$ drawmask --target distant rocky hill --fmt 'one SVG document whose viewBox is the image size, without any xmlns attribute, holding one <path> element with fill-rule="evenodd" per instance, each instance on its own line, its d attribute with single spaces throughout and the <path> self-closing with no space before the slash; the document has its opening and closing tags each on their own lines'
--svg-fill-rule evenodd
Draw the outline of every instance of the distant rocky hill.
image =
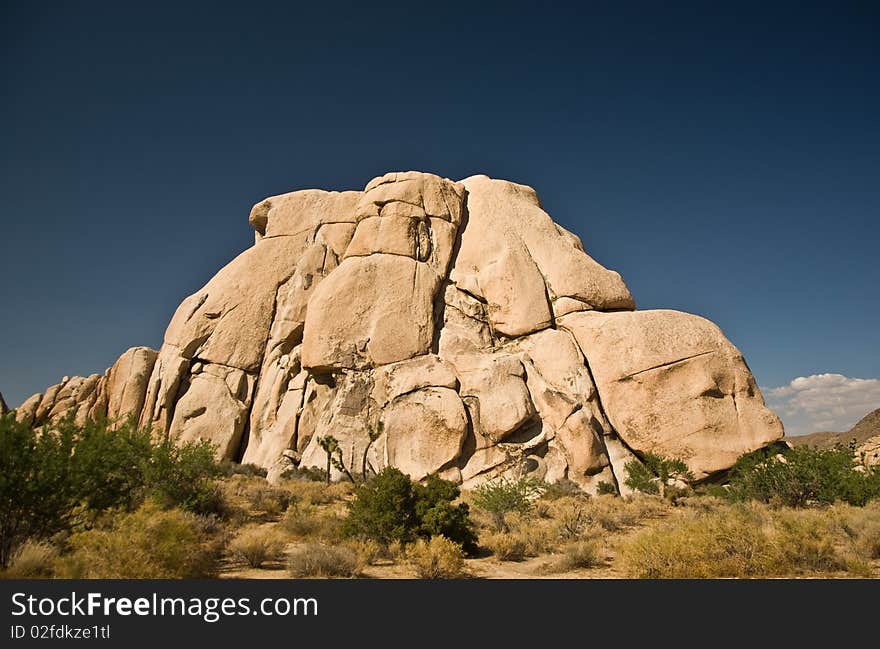
<svg viewBox="0 0 880 649">
<path fill-rule="evenodd" d="M 272 478 L 291 465 L 325 467 L 322 437 L 335 436 L 345 470 L 355 474 L 394 465 L 418 480 L 430 473 L 470 486 L 500 475 L 528 473 L 551 482 L 567 478 L 594 492 L 602 482 L 622 485 L 626 462 L 650 452 L 685 460 L 698 479 L 728 469 L 739 456 L 783 437 L 781 422 L 767 407 L 742 355 L 715 324 L 695 315 L 669 310 L 638 311 L 623 278 L 590 258 L 578 237 L 552 221 L 532 187 L 479 175 L 456 182 L 430 174 L 404 171 L 375 178 L 361 191 L 302 190 L 257 202 L 249 215 L 256 241 L 177 308 L 159 351 L 132 347 L 103 375 L 67 378 L 21 404 L 15 416 L 35 426 L 72 412 L 77 417 L 129 417 L 182 440 L 207 439 L 217 444 L 220 457 L 266 466 Z"/>
<path fill-rule="evenodd" d="M 787 441 L 794 445 L 808 445 L 820 448 L 829 448 L 838 443 L 848 444 L 854 438 L 859 446 L 872 437 L 880 435 L 880 407 L 865 416 L 848 431 L 844 432 L 818 432 L 806 435 L 787 437 Z"/>
</svg>

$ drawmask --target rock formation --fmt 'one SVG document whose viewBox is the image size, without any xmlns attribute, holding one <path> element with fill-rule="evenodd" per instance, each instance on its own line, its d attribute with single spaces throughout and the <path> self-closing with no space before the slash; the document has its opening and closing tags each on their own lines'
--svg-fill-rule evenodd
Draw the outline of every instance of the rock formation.
<svg viewBox="0 0 880 649">
<path fill-rule="evenodd" d="M 697 316 L 671 311 L 638 311 L 622 278 L 587 255 L 579 238 L 551 221 L 531 187 L 478 175 L 456 182 L 423 172 L 389 173 L 369 182 L 363 192 L 298 191 L 261 200 L 250 213 L 256 242 L 177 308 L 158 352 L 141 347 L 129 350 L 102 376 L 68 378 L 29 399 L 17 410 L 17 417 L 36 426 L 72 411 L 77 418 L 135 416 L 141 424 L 183 440 L 210 439 L 221 457 L 265 466 L 273 479 L 292 463 L 323 468 L 327 460 L 317 440 L 329 434 L 338 439 L 345 467 L 354 474 L 394 465 L 417 479 L 433 472 L 469 486 L 504 473 L 528 473 L 551 482 L 567 477 L 591 492 L 603 481 L 622 486 L 624 463 L 647 452 L 683 458 L 699 479 L 729 468 L 739 455 L 783 437 L 781 422 L 765 405 L 743 357 L 715 325 Z"/>
</svg>

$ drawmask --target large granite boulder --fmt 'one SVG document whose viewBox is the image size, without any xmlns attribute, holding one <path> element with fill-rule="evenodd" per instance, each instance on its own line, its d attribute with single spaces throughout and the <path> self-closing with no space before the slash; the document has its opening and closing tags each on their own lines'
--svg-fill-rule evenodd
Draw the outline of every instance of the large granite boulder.
<svg viewBox="0 0 880 649">
<path fill-rule="evenodd" d="M 254 206 L 249 217 L 256 241 L 177 308 L 158 352 L 144 348 L 129 349 L 105 374 L 68 378 L 23 402 L 16 417 L 37 427 L 73 412 L 78 419 L 106 416 L 115 421 L 130 417 L 178 440 L 210 439 L 219 457 L 266 466 L 272 480 L 292 464 L 325 468 L 324 437 L 335 437 L 342 469 L 333 468 L 334 479 L 395 466 L 417 479 L 434 472 L 469 487 L 502 474 L 530 474 L 551 482 L 568 478 L 590 492 L 606 481 L 623 491 L 624 465 L 648 452 L 683 458 L 701 479 L 729 468 L 738 456 L 782 437 L 780 420 L 767 408 L 742 356 L 714 324 L 696 316 L 672 311 L 639 311 L 619 274 L 593 261 L 577 237 L 552 221 L 532 187 L 476 175 L 459 182 L 420 172 L 400 172 L 375 178 L 361 191 L 304 190 L 265 199 Z"/>
</svg>

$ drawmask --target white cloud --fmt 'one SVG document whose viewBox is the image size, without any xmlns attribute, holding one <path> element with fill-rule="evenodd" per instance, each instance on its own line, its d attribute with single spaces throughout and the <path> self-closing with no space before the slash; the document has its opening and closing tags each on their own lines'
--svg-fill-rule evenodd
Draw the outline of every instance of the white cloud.
<svg viewBox="0 0 880 649">
<path fill-rule="evenodd" d="M 880 379 L 851 378 L 840 374 L 827 373 L 795 378 L 788 385 L 763 390 L 767 403 L 782 419 L 787 435 L 798 435 L 821 431 L 845 432 L 866 414 L 880 406 Z"/>
</svg>

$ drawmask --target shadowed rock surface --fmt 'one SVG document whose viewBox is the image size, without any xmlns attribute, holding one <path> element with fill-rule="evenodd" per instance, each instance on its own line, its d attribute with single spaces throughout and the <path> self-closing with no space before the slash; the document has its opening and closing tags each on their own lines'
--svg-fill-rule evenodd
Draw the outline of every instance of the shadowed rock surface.
<svg viewBox="0 0 880 649">
<path fill-rule="evenodd" d="M 700 479 L 730 467 L 738 456 L 783 437 L 781 422 L 765 405 L 744 359 L 717 326 L 697 316 L 673 311 L 639 311 L 621 276 L 590 258 L 579 238 L 553 222 L 531 187 L 478 175 L 456 182 L 427 173 L 399 172 L 372 179 L 362 192 L 305 190 L 268 198 L 255 205 L 250 216 L 256 242 L 177 308 L 158 352 L 141 347 L 129 349 L 104 375 L 68 378 L 23 402 L 15 416 L 36 426 L 72 412 L 76 418 L 134 416 L 141 424 L 183 440 L 208 439 L 217 444 L 219 456 L 264 466 L 272 480 L 292 464 L 324 468 L 327 459 L 317 440 L 328 434 L 337 438 L 345 469 L 356 474 L 393 465 L 418 479 L 432 472 L 470 486 L 502 474 L 528 474 L 552 482 L 567 478 L 593 493 L 603 481 L 622 487 L 624 463 L 650 452 L 683 458 Z"/>
</svg>

